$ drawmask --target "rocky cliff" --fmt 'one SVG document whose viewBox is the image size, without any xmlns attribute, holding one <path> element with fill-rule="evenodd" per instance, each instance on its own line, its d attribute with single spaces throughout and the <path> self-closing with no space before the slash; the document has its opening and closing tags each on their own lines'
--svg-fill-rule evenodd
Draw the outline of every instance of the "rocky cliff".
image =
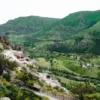
<svg viewBox="0 0 100 100">
<path fill-rule="evenodd" d="M 58 93 L 62 92 L 67 95 L 68 94 L 69 94 L 67 90 L 62 87 L 58 81 L 55 76 L 47 73 L 43 73 L 39 72 L 39 66 L 37 65 L 37 61 L 35 59 L 31 59 L 26 55 L 25 55 L 23 51 L 24 51 L 24 46 L 20 44 L 17 44 L 15 45 L 8 40 L 10 39 L 6 36 L 0 36 L 0 67 L 0 82 L 3 84 L 0 86 L 0 90 L 2 87 L 6 87 L 8 90 L 9 91 L 8 87 L 10 86 L 12 92 L 12 87 L 13 85 L 19 87 L 30 90 L 35 91 L 42 92 L 48 92 L 50 88 L 50 90 L 58 91 Z M 13 100 L 9 92 L 9 93 L 10 96 L 8 96 L 8 92 L 6 90 L 6 92 L 2 94 L 4 94 L 4 96 L 7 96 L 11 98 L 11 100 Z M 20 100 L 18 99 L 13 99 L 16 100 Z M 34 99 L 29 99 L 32 100 L 36 100 Z M 43 99 L 38 99 L 41 100 Z M 16 95 L 18 95 L 17 93 Z M 0 97 L 2 97 L 1 95 Z"/>
</svg>

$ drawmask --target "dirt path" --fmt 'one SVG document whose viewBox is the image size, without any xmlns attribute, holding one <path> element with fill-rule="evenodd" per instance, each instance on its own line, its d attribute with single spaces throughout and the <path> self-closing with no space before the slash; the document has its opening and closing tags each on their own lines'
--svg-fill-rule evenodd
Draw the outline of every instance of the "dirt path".
<svg viewBox="0 0 100 100">
<path fill-rule="evenodd" d="M 57 99 L 52 97 L 42 93 L 36 92 L 35 92 L 37 95 L 44 96 L 48 98 L 50 99 L 48 100 L 59 100 Z"/>
</svg>

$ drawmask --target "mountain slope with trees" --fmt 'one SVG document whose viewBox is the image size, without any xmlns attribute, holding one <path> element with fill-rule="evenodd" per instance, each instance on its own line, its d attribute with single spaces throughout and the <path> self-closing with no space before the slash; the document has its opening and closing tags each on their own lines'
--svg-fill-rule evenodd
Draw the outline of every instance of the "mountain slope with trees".
<svg viewBox="0 0 100 100">
<path fill-rule="evenodd" d="M 61 40 L 65 40 L 69 38 L 69 36 L 70 36 L 83 30 L 93 26 L 95 24 L 99 21 L 100 21 L 100 12 L 99 10 L 97 11 L 82 11 L 70 14 L 64 18 L 62 19 L 61 20 L 58 25 L 57 25 L 50 30 L 50 31 L 45 34 L 44 34 L 43 38 L 48 39 L 56 39 L 54 40 L 59 39 L 56 37 L 60 36 L 59 40 L 60 39 Z"/>
<path fill-rule="evenodd" d="M 23 43 L 25 46 L 33 48 L 34 47 L 45 49 L 52 50 L 56 51 L 56 47 L 57 47 L 57 51 L 66 52 L 76 52 L 80 53 L 85 52 L 91 52 L 96 53 L 96 52 L 100 54 L 99 45 L 96 44 L 100 44 L 99 36 L 99 28 L 100 14 L 100 10 L 96 10 L 98 11 L 83 11 L 77 12 L 70 14 L 64 18 L 62 19 L 49 18 L 33 16 L 16 18 L 15 20 L 11 20 L 4 24 L 0 26 L 0 31 L 2 34 L 4 33 L 10 37 L 10 40 L 16 43 Z M 86 37 L 81 37 L 84 35 Z"/>
<path fill-rule="evenodd" d="M 58 43 L 58 44 L 56 43 L 50 46 L 47 47 L 52 51 L 64 52 L 71 53 L 86 53 L 90 52 L 96 54 L 100 54 L 100 28 L 99 30 L 100 26 L 100 21 L 98 22 L 94 25 L 91 27 L 87 29 L 84 29 L 84 30 L 80 32 L 75 34 L 68 39 L 68 40 Z"/>
<path fill-rule="evenodd" d="M 20 17 L 13 20 L 10 20 L 6 23 L 0 26 L 0 33 L 9 34 L 11 33 L 19 35 L 20 34 L 26 34 L 27 35 L 32 33 L 33 34 L 38 32 L 42 30 L 43 29 L 47 29 L 49 27 L 53 27 L 51 26 L 59 20 L 60 19 L 52 18 L 41 17 L 35 16 L 29 16 L 27 17 Z"/>
</svg>

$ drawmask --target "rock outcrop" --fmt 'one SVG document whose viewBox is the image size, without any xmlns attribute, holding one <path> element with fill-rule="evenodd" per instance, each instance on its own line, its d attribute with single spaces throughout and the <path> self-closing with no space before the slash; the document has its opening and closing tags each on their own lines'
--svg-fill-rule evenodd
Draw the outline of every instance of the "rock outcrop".
<svg viewBox="0 0 100 100">
<path fill-rule="evenodd" d="M 6 36 L 0 36 L 0 42 L 2 43 L 6 43 L 4 44 L 9 45 L 10 42 L 8 37 Z"/>
<path fill-rule="evenodd" d="M 15 46 L 15 50 L 20 51 L 24 51 L 24 45 L 20 44 L 16 44 Z"/>
<path fill-rule="evenodd" d="M 6 97 L 2 97 L 4 98 L 0 98 L 0 100 L 10 100 L 10 98 Z"/>
<path fill-rule="evenodd" d="M 14 50 L 20 51 L 24 51 L 24 45 L 20 44 L 14 44 L 9 41 L 9 37 L 5 36 L 0 36 L 0 48 L 3 49 L 4 47 L 13 49 Z"/>
</svg>

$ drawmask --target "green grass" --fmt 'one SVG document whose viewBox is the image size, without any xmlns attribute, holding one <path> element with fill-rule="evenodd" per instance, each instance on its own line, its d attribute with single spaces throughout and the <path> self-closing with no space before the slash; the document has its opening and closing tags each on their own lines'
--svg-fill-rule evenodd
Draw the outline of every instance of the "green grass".
<svg viewBox="0 0 100 100">
<path fill-rule="evenodd" d="M 80 81 L 71 80 L 67 78 L 57 76 L 57 77 L 60 81 L 61 82 L 66 84 L 67 85 L 80 83 L 84 83 Z"/>
<path fill-rule="evenodd" d="M 39 48 L 42 48 L 46 46 L 46 45 L 50 45 L 55 43 L 52 41 L 38 41 L 34 43 L 35 46 Z"/>
<path fill-rule="evenodd" d="M 96 64 L 99 64 L 99 58 L 100 60 L 99 55 L 96 59 L 96 57 L 91 57 L 90 55 L 90 58 L 84 58 L 86 57 L 81 54 L 80 55 L 76 54 L 72 54 L 75 56 L 83 58 L 83 60 L 77 61 L 77 59 L 73 58 L 70 57 L 72 56 L 68 56 L 64 54 L 61 54 L 56 52 L 50 53 L 49 51 L 46 55 L 47 52 L 41 52 L 40 51 L 40 55 L 42 53 L 44 55 L 45 53 L 45 56 L 43 57 L 44 56 L 41 57 L 37 57 L 38 65 L 44 68 L 44 67 L 47 68 L 49 67 L 50 68 L 53 70 L 62 71 L 64 71 L 72 73 L 79 75 L 79 74 L 82 75 L 93 77 L 97 77 L 98 72 L 100 72 L 99 67 L 98 69 L 99 65 Z M 89 63 L 89 62 L 93 64 L 93 66 L 89 68 L 82 68 L 80 64 L 80 62 L 83 62 L 83 64 L 85 63 Z M 51 57 L 52 59 L 52 64 L 50 61 Z M 47 59 L 47 55 L 50 57 L 48 58 Z M 39 56 L 39 51 L 38 54 Z"/>
<path fill-rule="evenodd" d="M 85 73 L 86 76 L 95 77 L 97 77 L 97 73 L 100 72 L 98 68 L 99 67 L 92 67 L 92 68 L 87 70 Z"/>
<path fill-rule="evenodd" d="M 37 62 L 39 62 L 37 64 L 42 67 L 47 68 L 51 67 L 51 65 L 49 61 L 47 61 L 43 58 L 37 58 Z"/>
<path fill-rule="evenodd" d="M 10 34 L 9 37 L 10 41 L 14 42 L 12 43 L 18 43 L 16 44 L 21 43 L 25 42 L 25 40 L 24 39 L 26 35 L 22 35 Z"/>
</svg>

